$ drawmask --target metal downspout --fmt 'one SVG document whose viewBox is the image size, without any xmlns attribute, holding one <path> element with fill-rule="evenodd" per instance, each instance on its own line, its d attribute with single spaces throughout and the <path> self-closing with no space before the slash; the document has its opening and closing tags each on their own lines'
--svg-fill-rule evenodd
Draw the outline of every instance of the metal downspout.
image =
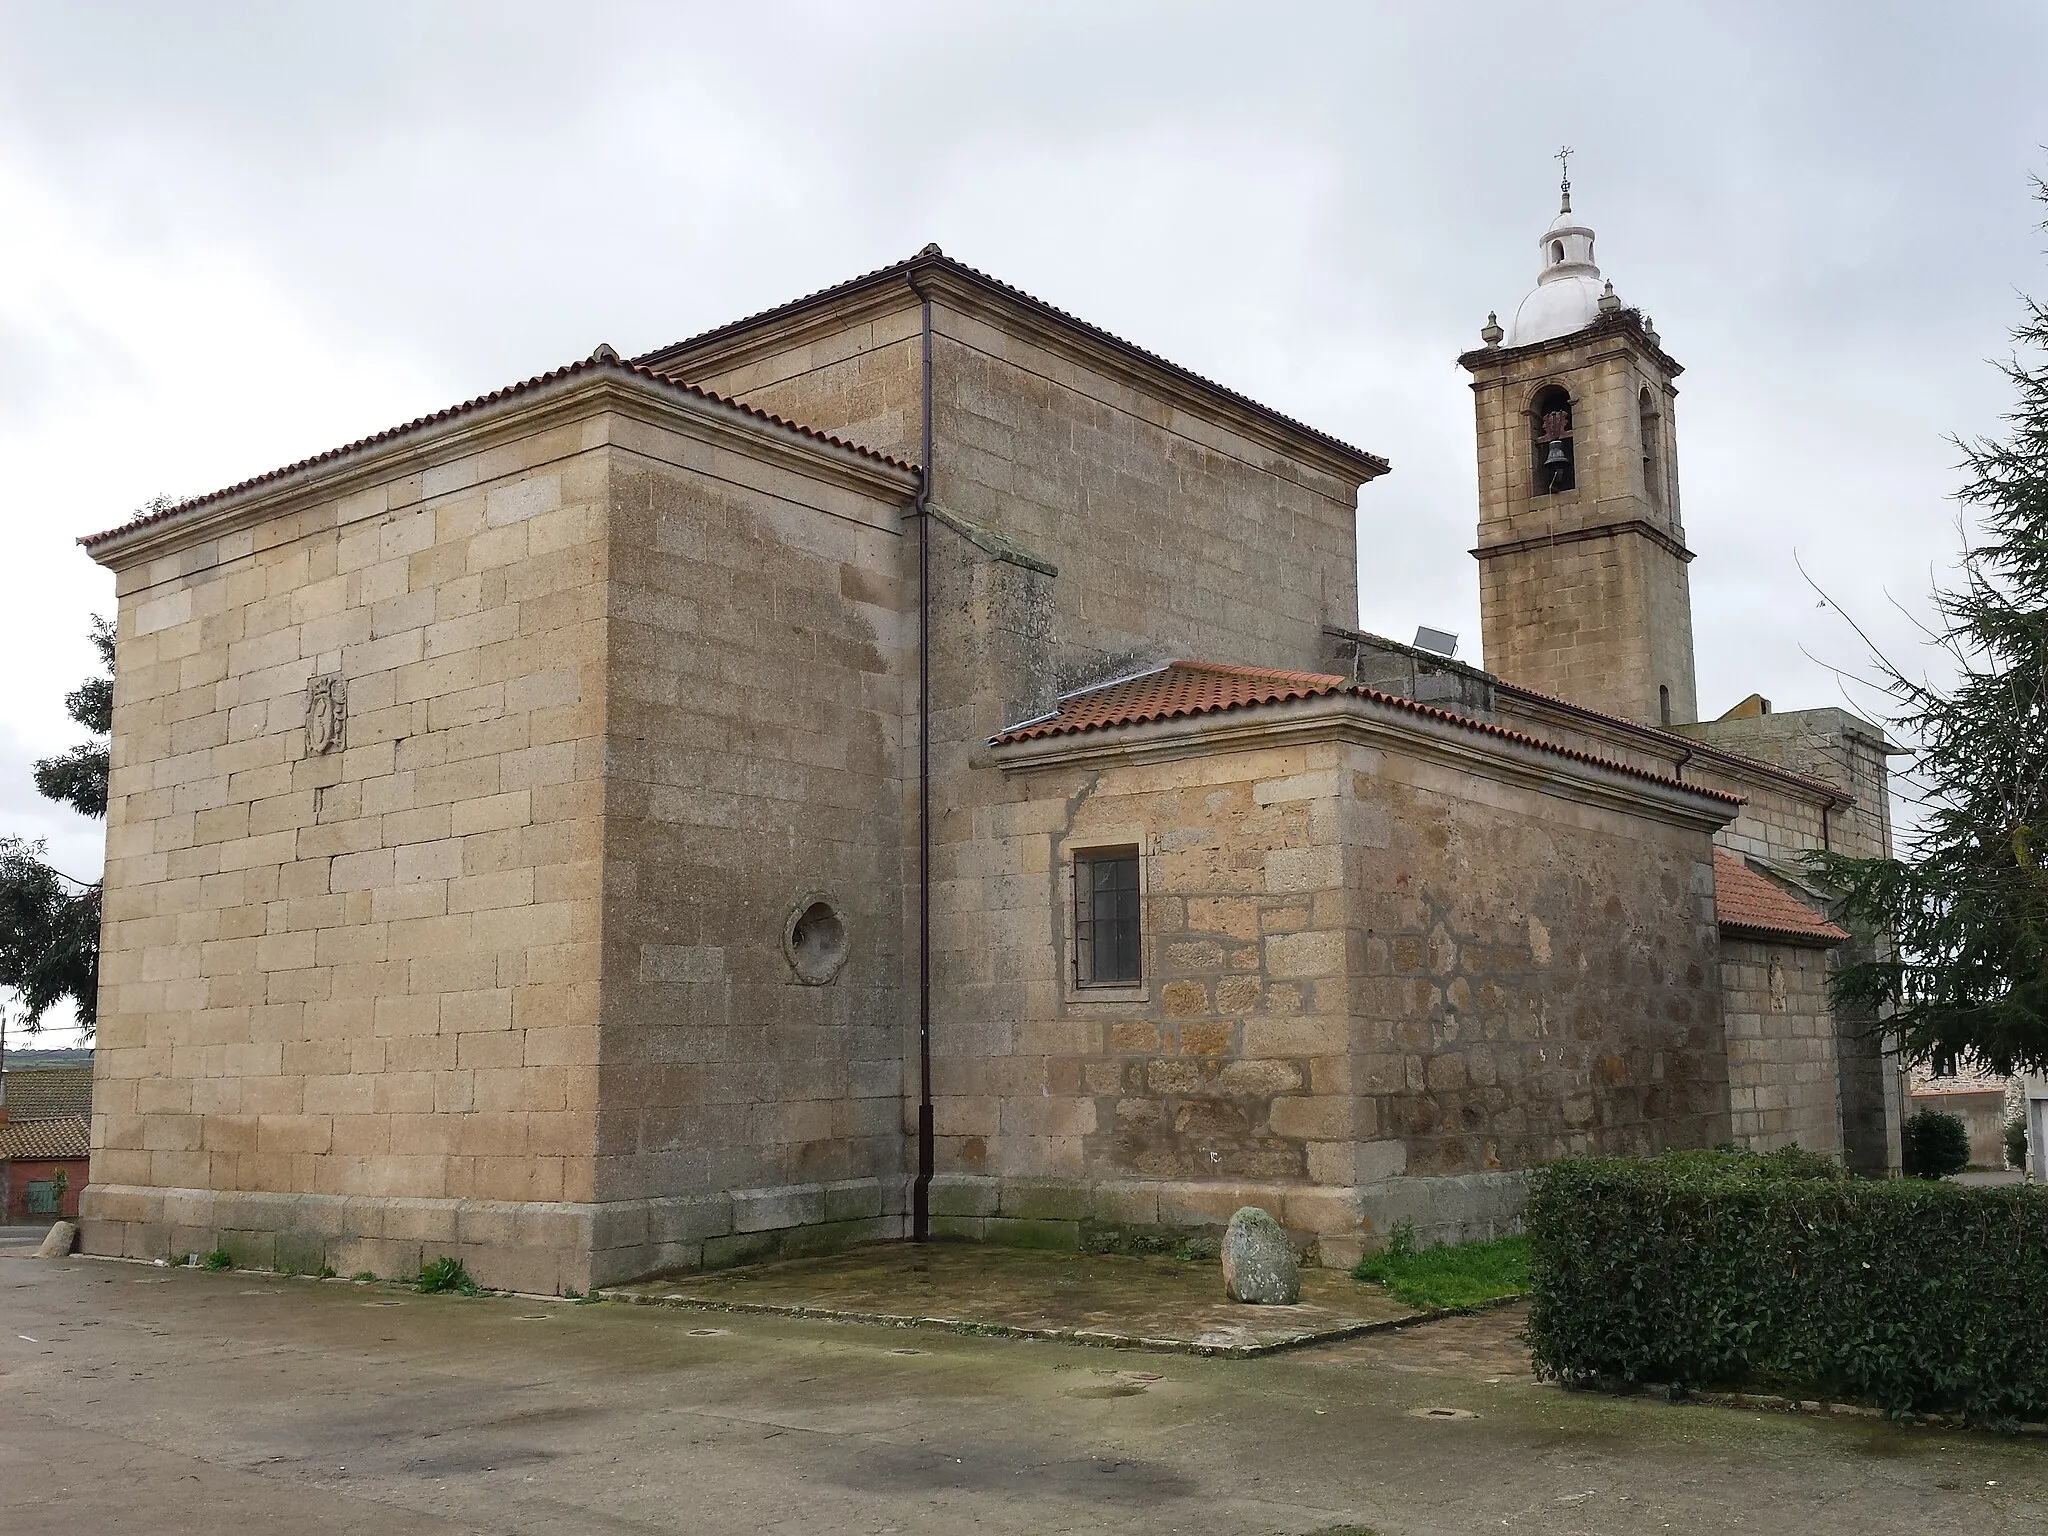
<svg viewBox="0 0 2048 1536">
<path fill-rule="evenodd" d="M 912 1189 L 912 1239 L 922 1244 L 930 1237 L 930 1190 L 935 1158 L 931 1057 L 931 785 L 930 760 L 931 704 L 930 651 L 931 619 L 930 566 L 930 505 L 933 474 L 932 383 L 932 301 L 912 283 L 922 305 L 920 378 L 921 418 L 920 486 L 918 498 L 918 618 L 919 864 L 918 1015 L 919 1101 L 917 1131 L 917 1170 Z"/>
</svg>

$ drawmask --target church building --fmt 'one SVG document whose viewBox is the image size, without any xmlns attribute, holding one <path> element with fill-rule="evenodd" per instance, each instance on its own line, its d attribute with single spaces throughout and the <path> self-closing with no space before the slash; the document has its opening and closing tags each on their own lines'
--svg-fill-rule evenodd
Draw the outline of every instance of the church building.
<svg viewBox="0 0 2048 1536">
<path fill-rule="evenodd" d="M 1484 670 L 1362 628 L 1358 552 L 1387 463 L 927 248 L 906 261 L 630 360 L 601 345 L 589 358 L 86 539 L 117 580 L 120 610 L 87 1251 L 152 1257 L 224 1247 L 245 1265 L 397 1275 L 454 1254 L 482 1284 L 545 1291 L 913 1235 L 1082 1247 L 1219 1226 L 1241 1204 L 1264 1205 L 1323 1263 L 1347 1264 L 1406 1222 L 1427 1242 L 1511 1230 L 1533 1165 L 1574 1154 L 1796 1142 L 1876 1173 L 1896 1165 L 1900 1076 L 1860 1021 L 1829 1010 L 1828 969 L 1859 938 L 1832 924 L 1798 861 L 1804 850 L 1889 848 L 1884 736 L 1842 710 L 1775 711 L 1759 697 L 1699 720 L 1674 408 L 1679 368 L 1646 317 L 1613 294 L 1567 194 L 1527 300 L 1462 358 L 1476 401 Z"/>
</svg>

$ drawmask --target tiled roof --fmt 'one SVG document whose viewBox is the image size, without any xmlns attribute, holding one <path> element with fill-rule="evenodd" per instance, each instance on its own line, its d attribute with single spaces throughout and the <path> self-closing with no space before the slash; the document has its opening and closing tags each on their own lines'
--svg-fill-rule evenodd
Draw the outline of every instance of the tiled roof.
<svg viewBox="0 0 2048 1536">
<path fill-rule="evenodd" d="M 1722 931 L 1827 947 L 1850 938 L 1850 934 L 1748 866 L 1744 860 L 1718 849 L 1714 850 L 1716 913 Z"/>
<path fill-rule="evenodd" d="M 1201 661 L 1173 660 L 1142 674 L 1113 680 L 1064 696 L 1051 714 L 1012 725 L 989 740 L 992 746 L 1336 695 L 1357 697 L 1479 734 L 1737 806 L 1743 797 L 1680 781 L 1348 681 L 1340 675 L 1253 668 Z"/>
<path fill-rule="evenodd" d="M 1104 682 L 1062 697 L 1052 714 L 1009 727 L 993 739 L 993 744 L 1063 735 L 1156 720 L 1180 718 L 1264 703 L 1324 696 L 1344 689 L 1346 680 L 1339 675 L 1250 668 L 1226 664 L 1176 660 L 1136 675 Z"/>
<path fill-rule="evenodd" d="M 1498 692 L 1554 707 L 1651 739 L 1663 747 L 1689 755 L 1726 762 L 1746 770 L 1759 770 L 1774 778 L 1792 782 L 1820 797 L 1844 806 L 1855 804 L 1855 796 L 1837 786 L 1702 740 L 1621 717 L 1565 698 L 1495 678 L 1492 683 Z"/>
<path fill-rule="evenodd" d="M 1002 294 L 1118 350 L 1139 357 L 1158 368 L 1372 467 L 1373 474 L 1385 473 L 1391 466 L 1385 457 L 1364 451 L 1088 322 L 1003 281 L 944 254 L 933 245 L 910 258 L 717 327 L 632 359 L 636 365 L 661 366 L 660 361 L 814 306 L 822 306 L 868 287 L 877 287 L 914 276 L 920 270 L 941 269 Z"/>
<path fill-rule="evenodd" d="M 90 1112 L 92 1100 L 92 1067 L 84 1066 L 15 1070 L 6 1071 L 0 1085 L 4 1090 L 4 1105 L 9 1121 L 43 1119 Z"/>
<path fill-rule="evenodd" d="M 71 1159 L 89 1157 L 90 1115 L 74 1114 L 50 1119 L 0 1125 L 0 1161 L 36 1159 Z"/>
<path fill-rule="evenodd" d="M 208 493 L 153 511 L 116 527 L 77 540 L 88 549 L 117 536 L 176 517 L 195 508 L 268 484 L 299 472 L 524 394 L 540 387 L 587 372 L 616 369 L 714 404 L 727 407 L 782 429 L 853 452 L 899 469 L 916 472 L 917 466 L 864 446 L 792 421 L 608 354 L 590 358 L 544 373 Z"/>
</svg>

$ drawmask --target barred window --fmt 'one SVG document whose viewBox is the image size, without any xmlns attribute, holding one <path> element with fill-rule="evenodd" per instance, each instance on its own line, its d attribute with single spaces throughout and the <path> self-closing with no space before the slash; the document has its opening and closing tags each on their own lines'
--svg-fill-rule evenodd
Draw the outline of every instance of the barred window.
<svg viewBox="0 0 2048 1536">
<path fill-rule="evenodd" d="M 1076 980 L 1081 985 L 1131 985 L 1141 981 L 1138 849 L 1131 847 L 1078 851 L 1074 865 Z"/>
</svg>

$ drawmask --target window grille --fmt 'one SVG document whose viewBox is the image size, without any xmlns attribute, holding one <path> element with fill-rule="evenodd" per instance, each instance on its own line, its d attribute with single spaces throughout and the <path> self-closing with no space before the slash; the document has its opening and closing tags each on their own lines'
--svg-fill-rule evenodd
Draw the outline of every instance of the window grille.
<svg viewBox="0 0 2048 1536">
<path fill-rule="evenodd" d="M 1134 847 L 1077 852 L 1074 865 L 1076 981 L 1082 985 L 1132 985 L 1141 981 L 1138 851 Z"/>
</svg>

